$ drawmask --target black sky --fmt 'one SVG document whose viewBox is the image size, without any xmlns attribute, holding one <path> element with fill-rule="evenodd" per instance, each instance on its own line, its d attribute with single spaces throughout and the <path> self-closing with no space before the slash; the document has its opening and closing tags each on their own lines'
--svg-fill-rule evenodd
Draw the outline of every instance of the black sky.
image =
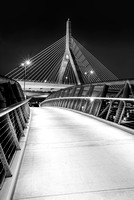
<svg viewBox="0 0 134 200">
<path fill-rule="evenodd" d="M 49 1 L 26 1 L 12 1 L 8 2 L 4 1 L 0 6 L 0 74 L 5 74 L 21 63 L 25 59 L 33 56 L 45 48 L 65 35 L 66 22 L 69 17 L 72 25 L 72 36 L 76 39 L 108 68 L 117 76 L 121 79 L 134 78 L 134 18 L 133 5 L 122 1 L 121 3 L 114 1 L 97 1 L 93 0 L 83 1 Z"/>
</svg>

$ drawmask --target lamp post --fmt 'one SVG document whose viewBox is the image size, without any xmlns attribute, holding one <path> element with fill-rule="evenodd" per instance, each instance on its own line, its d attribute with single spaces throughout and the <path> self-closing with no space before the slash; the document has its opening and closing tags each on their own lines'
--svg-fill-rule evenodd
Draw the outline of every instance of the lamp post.
<svg viewBox="0 0 134 200">
<path fill-rule="evenodd" d="M 26 71 L 27 65 L 28 67 L 31 63 L 31 61 L 29 60 L 24 61 L 26 62 L 21 63 L 21 66 L 24 67 L 24 95 L 26 99 L 25 91 L 27 89 L 25 88 L 26 76 Z"/>
</svg>

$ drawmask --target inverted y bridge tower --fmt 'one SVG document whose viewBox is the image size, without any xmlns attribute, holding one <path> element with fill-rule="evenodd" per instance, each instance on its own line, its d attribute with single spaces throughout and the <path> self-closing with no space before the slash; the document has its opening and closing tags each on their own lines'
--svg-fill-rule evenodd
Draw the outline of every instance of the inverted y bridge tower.
<svg viewBox="0 0 134 200">
<path fill-rule="evenodd" d="M 68 64 L 70 62 L 75 76 L 78 86 L 79 84 L 80 86 L 81 82 L 79 78 L 75 63 L 73 58 L 72 55 L 70 47 L 71 43 L 71 23 L 69 19 L 68 19 L 66 23 L 66 39 L 65 50 L 61 64 L 61 66 L 59 72 L 59 83 L 62 83 L 63 77 Z"/>
<path fill-rule="evenodd" d="M 31 64 L 24 67 L 20 65 L 15 68 L 6 75 L 10 78 L 12 78 L 18 81 L 30 81 L 38 83 L 39 82 L 46 84 L 50 84 L 49 83 L 61 85 L 62 84 L 71 85 L 78 84 L 76 85 L 84 84 L 88 84 L 96 82 L 103 82 L 113 80 L 118 80 L 118 78 L 108 69 L 96 58 L 82 45 L 72 36 L 71 31 L 71 23 L 69 18 L 66 23 L 66 35 L 61 38 L 31 58 L 30 57 Z M 24 77 L 24 69 L 26 69 L 25 72 L 26 72 Z"/>
</svg>

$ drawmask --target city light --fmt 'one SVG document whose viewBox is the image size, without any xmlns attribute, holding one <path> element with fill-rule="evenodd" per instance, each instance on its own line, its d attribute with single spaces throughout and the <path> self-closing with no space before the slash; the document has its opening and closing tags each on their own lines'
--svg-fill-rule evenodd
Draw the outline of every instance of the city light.
<svg viewBox="0 0 134 200">
<path fill-rule="evenodd" d="M 31 63 L 31 61 L 30 60 L 26 60 L 25 63 L 26 65 L 30 65 Z"/>
<path fill-rule="evenodd" d="M 26 85 L 25 87 L 26 82 L 25 84 L 26 80 L 26 73 L 27 65 L 28 67 L 31 63 L 32 62 L 28 59 L 29 60 L 26 60 L 22 63 L 21 64 L 22 67 L 24 67 L 24 95 L 26 99 L 26 93 L 25 95 L 26 91 L 25 93 L 26 87 L 25 89 Z"/>
<path fill-rule="evenodd" d="M 94 101 L 94 97 L 90 97 L 90 102 L 93 102 Z"/>
<path fill-rule="evenodd" d="M 21 66 L 24 66 L 26 64 L 22 63 L 21 62 Z"/>
<path fill-rule="evenodd" d="M 67 53 L 66 56 L 65 56 L 67 60 L 69 59 L 69 55 Z"/>
<path fill-rule="evenodd" d="M 91 74 L 95 73 L 93 72 L 95 71 L 91 70 L 89 72 Z M 88 73 L 86 70 L 84 73 L 86 76 Z"/>
<path fill-rule="evenodd" d="M 91 69 L 90 74 L 93 74 L 95 72 L 92 70 Z"/>
<path fill-rule="evenodd" d="M 31 64 L 31 61 L 29 60 L 24 61 L 22 64 L 21 62 L 21 66 L 27 66 Z"/>
</svg>

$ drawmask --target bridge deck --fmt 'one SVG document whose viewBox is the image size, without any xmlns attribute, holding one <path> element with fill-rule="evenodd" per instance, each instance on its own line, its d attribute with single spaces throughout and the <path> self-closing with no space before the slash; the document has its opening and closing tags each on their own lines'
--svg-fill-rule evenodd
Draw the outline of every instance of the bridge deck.
<svg viewBox="0 0 134 200">
<path fill-rule="evenodd" d="M 13 199 L 18 200 L 22 199 L 27 200 L 76 200 L 80 199 L 83 200 L 105 200 L 109 199 L 116 200 L 128 200 L 133 199 L 134 195 L 134 136 L 123 131 L 86 116 L 70 111 L 57 108 L 51 108 L 32 108 L 32 116 L 28 139 L 16 187 Z"/>
</svg>

